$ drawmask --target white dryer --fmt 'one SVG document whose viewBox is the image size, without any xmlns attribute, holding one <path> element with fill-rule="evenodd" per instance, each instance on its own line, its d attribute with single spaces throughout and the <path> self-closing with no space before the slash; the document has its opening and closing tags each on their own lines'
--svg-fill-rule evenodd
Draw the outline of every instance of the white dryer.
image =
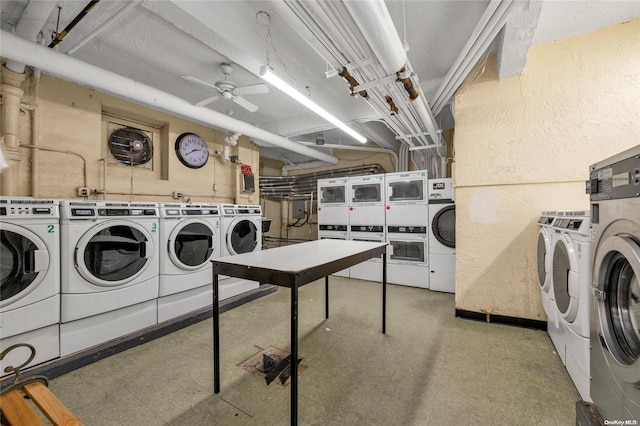
<svg viewBox="0 0 640 426">
<path fill-rule="evenodd" d="M 262 249 L 262 220 L 261 207 L 257 205 L 238 205 L 226 204 L 221 206 L 221 257 L 259 251 Z M 243 279 L 220 275 L 219 280 L 219 300 L 223 300 L 258 288 L 260 283 Z"/>
<path fill-rule="evenodd" d="M 384 174 L 348 178 L 349 180 L 349 240 L 364 241 L 386 243 L 385 215 Z M 370 259 L 349 268 L 349 278 L 378 281 L 382 278 L 382 257 Z"/>
<path fill-rule="evenodd" d="M 330 239 L 349 240 L 349 204 L 348 200 L 349 180 L 348 176 L 342 178 L 320 179 L 317 182 L 318 216 L 318 239 Z M 334 274 L 335 276 L 350 277 L 350 267 Z"/>
<path fill-rule="evenodd" d="M 33 345 L 36 351 L 35 357 L 26 367 L 30 367 L 59 357 L 60 287 L 59 255 L 60 251 L 59 202 L 55 200 L 1 197 L 0 205 L 0 352 L 17 343 L 27 343 Z M 0 376 L 11 373 L 3 371 L 6 366 L 19 366 L 29 359 L 30 352 L 22 348 L 10 352 L 0 363 Z"/>
<path fill-rule="evenodd" d="M 565 351 L 565 366 L 583 400 L 591 402 L 589 390 L 590 377 L 589 372 L 589 321 L 591 270 L 589 257 L 590 253 L 590 220 L 589 211 L 570 211 L 566 212 L 558 212 L 558 216 L 552 225 L 556 233 L 552 258 L 552 282 L 555 304 L 558 310 L 559 320 L 564 326 L 566 331 L 563 336 Z"/>
<path fill-rule="evenodd" d="M 157 300 L 159 292 L 159 235 L 158 228 L 159 216 L 158 205 L 154 203 L 102 201 L 61 201 L 61 317 L 60 340 L 62 356 L 77 352 L 153 325 L 157 323 Z"/>
<path fill-rule="evenodd" d="M 216 204 L 188 204 L 166 203 L 160 205 L 160 241 L 158 319 L 159 323 L 197 310 L 212 305 L 212 273 L 211 260 L 220 256 L 220 206 Z"/>
<path fill-rule="evenodd" d="M 440 179 L 429 179 L 428 184 L 429 212 L 429 268 L 430 272 L 429 281 L 429 289 L 437 291 L 455 293 L 456 243 L 455 235 L 456 223 L 455 205 L 453 201 L 453 183 L 451 178 L 442 178 Z"/>
<path fill-rule="evenodd" d="M 385 220 L 387 229 L 388 255 L 387 281 L 391 283 L 425 288 L 429 288 L 428 247 L 428 232 L 429 222 L 427 190 L 427 171 L 418 171 L 391 173 L 385 175 L 385 194 L 386 200 L 385 213 Z"/>
<path fill-rule="evenodd" d="M 592 377 L 591 396 L 600 414 L 611 424 L 616 420 L 624 424 L 637 424 L 640 419 L 640 193 L 640 145 L 591 166 L 590 171 L 591 216 L 593 240 L 591 244 L 592 284 L 592 301 L 590 334 L 591 344 L 590 373 Z"/>
<path fill-rule="evenodd" d="M 541 299 L 542 305 L 547 317 L 547 332 L 564 366 L 566 362 L 564 346 L 564 336 L 567 332 L 564 323 L 560 321 L 560 317 L 555 303 L 555 299 L 552 281 L 552 258 L 556 232 L 554 230 L 552 226 L 558 214 L 556 211 L 543 211 L 538 221 L 539 230 L 537 244 L 537 270 L 538 282 L 541 292 Z"/>
</svg>

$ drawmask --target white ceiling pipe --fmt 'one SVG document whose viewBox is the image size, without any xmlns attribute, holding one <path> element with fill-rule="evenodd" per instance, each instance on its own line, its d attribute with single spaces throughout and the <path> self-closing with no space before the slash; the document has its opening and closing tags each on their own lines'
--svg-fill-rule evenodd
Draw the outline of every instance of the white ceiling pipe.
<svg viewBox="0 0 640 426">
<path fill-rule="evenodd" d="M 101 91 L 114 96 L 208 126 L 240 133 L 250 137 L 333 165 L 339 162 L 337 158 L 298 144 L 288 139 L 210 109 L 196 106 L 183 99 L 112 72 L 103 69 L 23 39 L 6 31 L 0 31 L 2 42 L 2 57 L 40 68 L 44 71 L 63 79 Z"/>
<path fill-rule="evenodd" d="M 344 5 L 369 43 L 378 60 L 388 74 L 395 74 L 405 65 L 407 58 L 404 46 L 397 32 L 384 1 L 385 0 L 372 0 L 370 1 L 343 1 Z"/>
<path fill-rule="evenodd" d="M 97 28 L 65 52 L 70 55 L 80 48 L 104 31 L 114 23 L 129 13 L 129 11 L 136 7 L 143 0 L 139 0 L 130 2 L 110 18 L 97 27 Z"/>
<path fill-rule="evenodd" d="M 57 0 L 34 0 L 27 4 L 19 21 L 14 28 L 14 32 L 19 36 L 32 42 L 36 42 L 39 34 L 57 5 Z M 12 71 L 20 74 L 24 73 L 25 64 L 8 59 L 5 66 Z M 4 51 L 4 42 L 3 49 Z"/>
<path fill-rule="evenodd" d="M 316 168 L 324 167 L 330 165 L 325 162 L 321 161 L 313 161 L 309 162 L 304 162 L 295 164 L 293 163 L 285 165 L 282 168 L 283 171 L 287 171 L 296 170 Z"/>
<path fill-rule="evenodd" d="M 399 162 L 398 155 L 392 150 L 387 149 L 383 148 L 376 148 L 360 146 L 354 146 L 334 144 L 323 144 L 322 147 L 324 148 L 328 148 L 346 150 L 362 151 L 382 153 L 391 155 L 394 158 L 396 171 L 398 171 Z M 299 141 L 298 143 L 308 146 L 318 146 L 313 142 L 309 142 Z"/>
</svg>

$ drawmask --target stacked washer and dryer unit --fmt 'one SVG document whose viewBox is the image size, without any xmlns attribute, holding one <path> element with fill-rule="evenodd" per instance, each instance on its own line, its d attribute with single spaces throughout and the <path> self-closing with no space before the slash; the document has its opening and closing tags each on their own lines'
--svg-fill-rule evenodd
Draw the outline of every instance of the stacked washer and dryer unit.
<svg viewBox="0 0 640 426">
<path fill-rule="evenodd" d="M 349 240 L 364 241 L 386 243 L 385 218 L 385 185 L 384 174 L 373 175 L 354 177 L 349 178 Z M 349 278 L 378 281 L 382 275 L 383 264 L 381 258 L 374 258 L 349 268 Z"/>
<path fill-rule="evenodd" d="M 428 248 L 429 236 L 429 210 L 426 171 L 411 171 L 385 174 L 386 212 L 385 218 L 387 231 L 388 259 L 387 282 L 397 284 L 425 288 L 429 289 L 429 253 Z"/>
<path fill-rule="evenodd" d="M 160 240 L 163 245 L 160 249 L 159 276 L 158 322 L 163 322 L 208 306 L 213 304 L 211 260 L 220 256 L 221 237 L 220 232 L 220 206 L 216 204 L 196 204 L 166 203 L 160 205 Z"/>
<path fill-rule="evenodd" d="M 240 205 L 226 204 L 220 206 L 221 214 L 221 227 L 220 231 L 221 237 L 220 257 L 259 251 L 262 250 L 262 211 L 260 205 Z M 261 283 L 233 277 L 220 276 L 219 287 L 219 299 L 223 300 L 258 288 Z"/>
<path fill-rule="evenodd" d="M 347 196 L 349 189 L 349 178 L 342 178 L 320 179 L 317 181 L 318 215 L 318 239 L 331 239 L 350 240 L 349 229 L 350 221 L 349 208 L 349 202 Z M 336 276 L 349 277 L 351 272 L 348 268 L 332 274 Z"/>
<path fill-rule="evenodd" d="M 590 179 L 588 183 L 591 202 L 592 240 L 591 247 L 592 284 L 590 337 L 591 341 L 590 367 L 592 379 L 591 396 L 600 414 L 611 424 L 616 420 L 623 424 L 636 424 L 640 419 L 640 146 L 631 149 L 590 166 Z"/>
<path fill-rule="evenodd" d="M 154 325 L 158 322 L 157 300 L 159 292 L 159 209 L 156 203 L 93 201 L 63 201 L 61 203 L 61 302 L 60 355 L 65 356 Z"/>
<path fill-rule="evenodd" d="M 59 204 L 57 200 L 34 199 L 14 197 L 1 197 L 0 203 L 0 352 L 18 343 L 32 344 L 36 351 L 35 356 L 24 368 L 60 357 L 59 323 L 60 319 L 60 269 L 59 255 L 60 251 Z M 9 352 L 0 362 L 0 377 L 10 373 L 4 369 L 9 366 L 18 367 L 28 360 L 31 352 L 24 347 Z"/>
</svg>

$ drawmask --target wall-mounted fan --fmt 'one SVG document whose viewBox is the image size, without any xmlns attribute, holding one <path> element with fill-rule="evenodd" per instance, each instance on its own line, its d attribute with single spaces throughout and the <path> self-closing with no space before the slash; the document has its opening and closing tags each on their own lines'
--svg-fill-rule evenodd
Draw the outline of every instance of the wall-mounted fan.
<svg viewBox="0 0 640 426">
<path fill-rule="evenodd" d="M 213 84 L 206 82 L 192 76 L 188 75 L 181 77 L 187 80 L 216 90 L 217 94 L 197 103 L 196 106 L 205 106 L 216 100 L 221 98 L 226 100 L 230 100 L 241 106 L 251 112 L 257 111 L 258 107 L 241 96 L 245 95 L 262 94 L 270 92 L 268 86 L 264 84 L 259 84 L 244 86 L 239 86 L 229 79 L 233 67 L 228 63 L 222 63 L 221 68 L 224 75 L 224 80 L 217 81 Z"/>
<path fill-rule="evenodd" d="M 150 138 L 143 130 L 131 127 L 123 127 L 112 132 L 109 138 L 108 144 L 111 154 L 121 163 L 134 166 L 142 165 L 150 161 L 153 156 L 153 146 Z"/>
</svg>

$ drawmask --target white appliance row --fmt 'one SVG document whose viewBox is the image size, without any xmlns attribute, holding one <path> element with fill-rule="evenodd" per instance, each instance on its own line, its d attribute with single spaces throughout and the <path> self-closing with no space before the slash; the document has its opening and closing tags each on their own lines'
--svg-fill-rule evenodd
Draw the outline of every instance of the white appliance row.
<svg viewBox="0 0 640 426">
<path fill-rule="evenodd" d="M 212 275 L 210 259 L 261 249 L 261 206 L 247 206 L 207 204 L 164 204 L 137 202 L 49 200 L 3 196 L 0 200 L 0 298 L 0 351 L 16 343 L 31 343 L 36 349 L 36 357 L 29 366 L 71 354 L 196 310 L 212 304 Z M 258 282 L 221 281 L 220 299 L 226 299 L 257 287 Z M 4 365 L 21 365 L 28 357 L 25 349 L 12 352 L 0 362 L 1 374 L 5 376 Z"/>
<path fill-rule="evenodd" d="M 388 282 L 455 293 L 455 206 L 452 200 L 452 179 L 428 179 L 426 170 L 375 175 L 318 180 L 318 239 L 327 238 L 388 242 Z M 335 274 L 359 279 L 378 280 L 382 273 L 381 259 L 373 259 Z"/>
</svg>

